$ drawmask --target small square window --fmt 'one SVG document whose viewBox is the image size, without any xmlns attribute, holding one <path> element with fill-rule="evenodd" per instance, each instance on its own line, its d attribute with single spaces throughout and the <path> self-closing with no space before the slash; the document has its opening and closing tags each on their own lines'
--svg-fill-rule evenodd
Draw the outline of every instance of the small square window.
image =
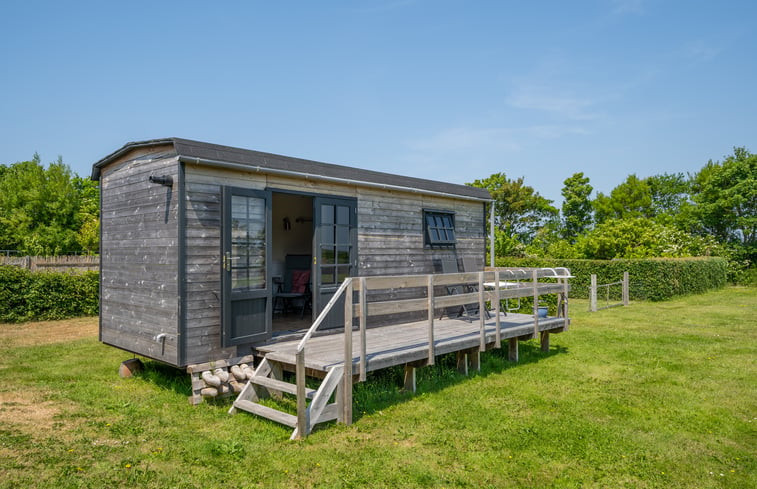
<svg viewBox="0 0 757 489">
<path fill-rule="evenodd" d="M 440 211 L 424 210 L 424 243 L 428 246 L 433 246 L 454 247 L 455 243 L 455 228 L 454 213 L 445 211 Z"/>
</svg>

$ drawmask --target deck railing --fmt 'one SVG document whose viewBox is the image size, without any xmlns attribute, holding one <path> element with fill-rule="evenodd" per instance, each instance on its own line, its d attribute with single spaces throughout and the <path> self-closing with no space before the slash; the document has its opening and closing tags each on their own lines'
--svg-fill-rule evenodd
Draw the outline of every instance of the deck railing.
<svg viewBox="0 0 757 489">
<path fill-rule="evenodd" d="M 339 421 L 350 425 L 352 420 L 353 348 L 353 319 L 358 318 L 359 349 L 358 372 L 360 381 L 366 380 L 368 363 L 366 334 L 369 316 L 410 313 L 427 310 L 428 353 L 427 364 L 434 364 L 436 354 L 435 350 L 434 331 L 436 310 L 478 304 L 478 317 L 480 336 L 479 351 L 484 351 L 487 345 L 486 326 L 486 303 L 490 302 L 494 309 L 495 327 L 494 348 L 501 348 L 500 304 L 503 299 L 533 296 L 534 338 L 539 336 L 539 295 L 558 293 L 558 315 L 565 319 L 564 329 L 568 327 L 568 308 L 567 304 L 569 269 L 532 269 L 488 268 L 484 271 L 467 273 L 362 277 L 346 278 L 299 343 L 296 352 L 296 372 L 298 433 L 299 437 L 308 436 L 310 424 L 307 412 L 305 390 L 307 343 L 340 299 L 344 296 L 344 348 L 343 379 L 337 394 L 337 402 L 339 406 Z M 368 291 L 411 289 L 426 289 L 426 297 L 398 299 L 372 302 L 367 301 Z M 449 289 L 463 285 L 462 293 L 436 295 L 436 288 L 441 287 Z M 558 283 L 539 282 L 540 278 L 556 278 Z M 353 304 L 353 293 L 358 292 L 358 302 Z"/>
</svg>

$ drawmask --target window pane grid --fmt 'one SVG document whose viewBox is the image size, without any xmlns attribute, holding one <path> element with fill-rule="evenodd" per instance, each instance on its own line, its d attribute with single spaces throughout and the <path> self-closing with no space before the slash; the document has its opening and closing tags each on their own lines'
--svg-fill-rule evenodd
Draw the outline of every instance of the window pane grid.
<svg viewBox="0 0 757 489">
<path fill-rule="evenodd" d="M 432 246 L 436 245 L 455 246 L 454 214 L 445 212 L 440 212 L 424 211 L 425 232 L 426 238 L 426 244 Z"/>
</svg>

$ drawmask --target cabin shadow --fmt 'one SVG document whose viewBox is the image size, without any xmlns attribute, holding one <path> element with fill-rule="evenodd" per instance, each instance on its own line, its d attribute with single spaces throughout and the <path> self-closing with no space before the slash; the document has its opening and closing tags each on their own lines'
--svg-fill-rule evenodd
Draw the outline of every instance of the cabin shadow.
<svg viewBox="0 0 757 489">
<path fill-rule="evenodd" d="M 470 372 L 466 375 L 458 371 L 456 355 L 452 353 L 438 357 L 433 366 L 417 368 L 417 392 L 413 393 L 403 390 L 403 367 L 399 366 L 368 373 L 367 381 L 355 385 L 353 396 L 354 401 L 353 420 L 358 420 L 363 416 L 373 414 L 394 405 L 406 402 L 423 393 L 434 393 L 467 381 L 473 376 L 481 376 L 485 377 L 519 367 L 525 364 L 537 363 L 556 355 L 569 353 L 568 347 L 553 344 L 547 352 L 542 351 L 538 343 L 530 342 L 521 342 L 519 346 L 519 361 L 515 363 L 508 360 L 508 351 L 506 343 L 502 348 L 490 350 L 481 354 L 481 370 L 477 372 Z"/>
<path fill-rule="evenodd" d="M 192 392 L 191 383 L 191 378 L 187 375 L 185 370 L 177 368 L 155 360 L 143 359 L 144 369 L 135 376 L 162 389 L 171 391 L 186 396 L 190 396 Z"/>
</svg>

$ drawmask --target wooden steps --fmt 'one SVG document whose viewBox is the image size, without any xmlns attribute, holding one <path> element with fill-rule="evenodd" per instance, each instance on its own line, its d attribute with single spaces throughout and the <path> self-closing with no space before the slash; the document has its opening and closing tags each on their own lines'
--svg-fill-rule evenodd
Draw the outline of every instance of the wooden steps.
<svg viewBox="0 0 757 489">
<path fill-rule="evenodd" d="M 300 422 L 297 416 L 279 410 L 259 403 L 260 398 L 285 394 L 297 396 L 297 385 L 272 377 L 280 375 L 283 365 L 266 357 L 262 361 L 244 387 L 228 412 L 234 415 L 239 409 L 293 428 L 292 439 L 299 438 L 303 433 L 306 437 L 312 430 L 316 424 L 337 419 L 339 413 L 338 402 L 327 403 L 343 378 L 343 366 L 336 366 L 329 370 L 318 389 L 305 388 L 305 401 L 311 400 L 306 409 L 304 426 L 300 426 Z"/>
</svg>

